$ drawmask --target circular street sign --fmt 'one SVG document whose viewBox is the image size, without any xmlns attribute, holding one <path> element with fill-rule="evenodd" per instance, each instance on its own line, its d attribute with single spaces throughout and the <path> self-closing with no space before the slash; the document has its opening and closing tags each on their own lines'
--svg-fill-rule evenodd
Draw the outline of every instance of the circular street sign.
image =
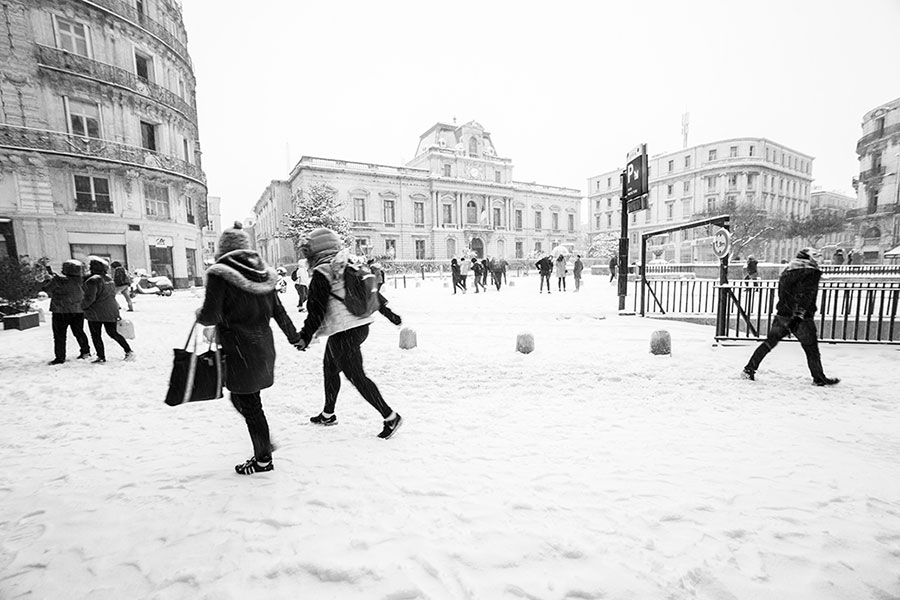
<svg viewBox="0 0 900 600">
<path fill-rule="evenodd" d="M 714 254 L 719 258 L 723 258 L 728 255 L 731 249 L 731 235 L 729 231 L 723 228 L 719 228 L 715 233 L 713 238 L 712 247 Z"/>
</svg>

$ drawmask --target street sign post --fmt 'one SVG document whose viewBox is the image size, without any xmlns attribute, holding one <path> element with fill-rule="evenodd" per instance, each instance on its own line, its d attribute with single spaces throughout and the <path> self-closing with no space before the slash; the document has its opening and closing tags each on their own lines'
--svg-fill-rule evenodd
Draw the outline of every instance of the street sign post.
<svg viewBox="0 0 900 600">
<path fill-rule="evenodd" d="M 647 148 L 646 144 L 642 144 L 628 152 L 626 159 L 626 168 L 621 174 L 622 193 L 621 198 L 621 236 L 619 242 L 618 271 L 618 283 L 619 311 L 625 310 L 625 299 L 627 294 L 629 242 L 628 237 L 628 214 L 640 210 L 648 208 L 648 169 Z"/>
<path fill-rule="evenodd" d="M 731 239 L 731 234 L 729 230 L 720 227 L 714 234 L 712 244 L 713 251 L 716 256 L 721 259 L 726 257 L 730 253 L 732 244 Z"/>
</svg>

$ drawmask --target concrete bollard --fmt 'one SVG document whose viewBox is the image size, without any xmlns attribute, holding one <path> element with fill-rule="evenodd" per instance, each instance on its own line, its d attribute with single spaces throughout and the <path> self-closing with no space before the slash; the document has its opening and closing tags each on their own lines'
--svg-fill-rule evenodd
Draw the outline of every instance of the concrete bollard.
<svg viewBox="0 0 900 600">
<path fill-rule="evenodd" d="M 43 323 L 46 322 L 46 316 L 44 311 L 43 308 L 38 308 L 37 313 L 38 311 L 39 318 L 39 322 Z"/>
<path fill-rule="evenodd" d="M 516 351 L 525 354 L 531 353 L 534 349 L 534 336 L 530 333 L 519 333 L 517 337 L 516 346 Z"/>
<path fill-rule="evenodd" d="M 415 330 L 407 327 L 403 327 L 400 332 L 399 345 L 400 349 L 412 349 L 417 347 L 417 338 Z"/>
<path fill-rule="evenodd" d="M 651 353 L 655 355 L 671 355 L 671 338 L 669 332 L 665 330 L 657 330 L 652 333 L 650 345 Z"/>
</svg>

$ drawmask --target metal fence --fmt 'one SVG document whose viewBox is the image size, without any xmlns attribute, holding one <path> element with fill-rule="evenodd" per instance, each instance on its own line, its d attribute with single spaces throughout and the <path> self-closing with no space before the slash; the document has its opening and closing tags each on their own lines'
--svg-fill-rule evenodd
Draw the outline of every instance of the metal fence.
<svg viewBox="0 0 900 600">
<path fill-rule="evenodd" d="M 716 318 L 716 340 L 763 340 L 774 320 L 778 281 L 740 281 L 724 284 L 711 280 L 647 280 L 645 284 L 644 305 L 641 311 L 639 289 L 635 295 L 635 312 L 672 318 L 699 317 Z M 900 281 L 823 281 L 819 285 L 816 320 L 819 338 L 824 342 L 900 344 L 900 323 L 897 318 L 900 305 Z"/>
</svg>

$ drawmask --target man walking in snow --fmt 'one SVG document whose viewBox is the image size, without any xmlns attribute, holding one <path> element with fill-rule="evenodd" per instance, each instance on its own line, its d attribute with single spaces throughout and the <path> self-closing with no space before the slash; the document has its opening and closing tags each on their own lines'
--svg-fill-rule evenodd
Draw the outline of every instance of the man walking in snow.
<svg viewBox="0 0 900 600">
<path fill-rule="evenodd" d="M 826 377 L 823 370 L 817 339 L 817 332 L 814 319 L 817 308 L 815 303 L 818 292 L 818 286 L 822 273 L 818 266 L 816 251 L 804 247 L 788 265 L 779 278 L 777 313 L 765 341 L 760 344 L 743 370 L 742 376 L 746 379 L 755 380 L 755 374 L 766 355 L 785 337 L 791 332 L 799 340 L 807 358 L 808 366 L 815 386 L 830 386 L 838 383 L 840 379 Z"/>
<path fill-rule="evenodd" d="M 550 279 L 553 267 L 553 262 L 549 256 L 544 256 L 534 264 L 539 271 L 540 281 L 540 293 L 542 293 L 544 284 L 546 281 L 548 294 L 551 294 L 550 283 Z"/>
</svg>

